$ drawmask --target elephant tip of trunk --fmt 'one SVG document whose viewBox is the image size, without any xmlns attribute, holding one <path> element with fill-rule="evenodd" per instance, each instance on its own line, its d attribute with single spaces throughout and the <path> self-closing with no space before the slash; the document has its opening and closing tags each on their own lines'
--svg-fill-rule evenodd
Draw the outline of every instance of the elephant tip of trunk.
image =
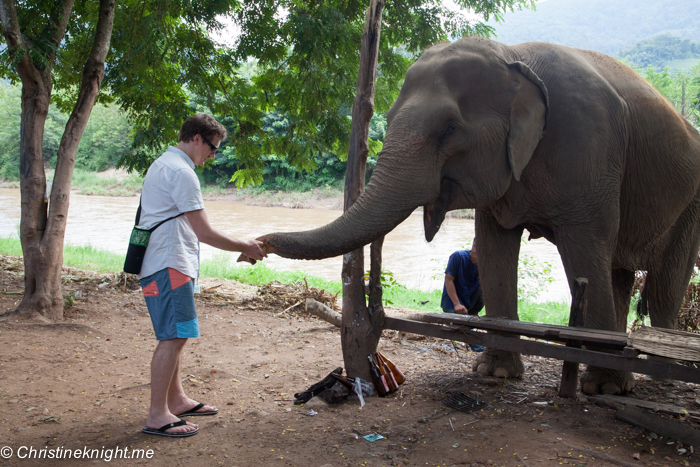
<svg viewBox="0 0 700 467">
<path fill-rule="evenodd" d="M 255 239 L 262 242 L 261 248 L 263 252 L 267 255 L 271 253 L 277 253 L 276 249 L 269 243 L 267 239 L 268 235 L 264 235 Z M 237 262 L 247 262 L 253 265 L 257 263 L 257 260 L 249 257 L 242 252 L 237 259 Z"/>
<path fill-rule="evenodd" d="M 426 241 L 431 242 L 439 230 L 443 221 L 445 216 L 445 211 L 443 207 L 436 204 L 429 204 L 424 206 L 424 230 Z"/>
</svg>

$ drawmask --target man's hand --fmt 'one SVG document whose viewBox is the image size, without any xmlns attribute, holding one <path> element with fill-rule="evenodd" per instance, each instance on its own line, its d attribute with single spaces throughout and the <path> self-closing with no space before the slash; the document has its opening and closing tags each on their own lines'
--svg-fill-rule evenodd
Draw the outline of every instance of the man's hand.
<svg viewBox="0 0 700 467">
<path fill-rule="evenodd" d="M 459 300 L 456 290 L 455 283 L 455 278 L 450 274 L 446 272 L 444 285 L 449 297 L 453 304 L 455 313 L 460 314 L 467 314 L 468 310 Z"/>
<path fill-rule="evenodd" d="M 259 261 L 268 255 L 261 249 L 262 242 L 257 240 L 240 240 L 232 238 L 213 228 L 209 222 L 205 209 L 186 212 L 185 215 L 198 238 L 202 242 L 222 250 L 243 252 L 245 256 Z"/>
<path fill-rule="evenodd" d="M 268 256 L 262 249 L 263 242 L 256 240 L 243 241 L 244 246 L 241 252 L 249 258 L 256 260 L 261 260 Z"/>
</svg>

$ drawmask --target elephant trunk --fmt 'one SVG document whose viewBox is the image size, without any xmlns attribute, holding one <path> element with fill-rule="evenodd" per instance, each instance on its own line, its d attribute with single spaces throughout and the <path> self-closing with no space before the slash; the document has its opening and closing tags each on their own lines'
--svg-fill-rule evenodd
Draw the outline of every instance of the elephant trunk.
<svg viewBox="0 0 700 467">
<path fill-rule="evenodd" d="M 380 158 L 376 169 L 368 186 L 354 205 L 338 219 L 322 227 L 308 231 L 285 233 L 273 233 L 257 238 L 264 243 L 263 247 L 264 251 L 293 259 L 322 259 L 341 255 L 355 250 L 387 234 L 410 215 L 417 207 L 423 205 L 429 197 L 424 187 L 429 186 L 424 179 L 417 183 L 406 183 L 405 170 L 400 178 L 397 170 L 390 168 L 390 164 L 382 164 L 382 158 L 391 159 L 384 155 Z"/>
</svg>

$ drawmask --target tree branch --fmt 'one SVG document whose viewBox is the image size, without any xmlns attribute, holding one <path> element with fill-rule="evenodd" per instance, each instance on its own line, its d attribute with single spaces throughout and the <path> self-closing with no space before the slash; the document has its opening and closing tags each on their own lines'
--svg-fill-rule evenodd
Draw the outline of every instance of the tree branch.
<svg viewBox="0 0 700 467">
<path fill-rule="evenodd" d="M 63 243 L 69 201 L 70 183 L 72 177 L 77 149 L 97 98 L 105 70 L 104 63 L 109 50 L 115 15 L 115 0 L 100 0 L 99 18 L 95 27 L 95 38 L 93 42 L 91 52 L 84 66 L 82 81 L 77 100 L 62 137 L 57 155 L 57 162 L 51 196 L 50 211 L 46 230 L 52 234 L 46 237 L 47 242 L 56 241 L 55 235 L 60 236 L 60 242 Z"/>
<path fill-rule="evenodd" d="M 45 30 L 46 34 L 50 39 L 54 47 L 54 50 L 58 50 L 59 47 L 64 38 L 67 27 L 74 4 L 74 0 L 65 0 L 58 3 L 51 14 L 50 21 Z M 55 59 L 55 54 L 51 54 L 47 57 L 47 61 L 52 65 Z M 53 31 L 51 31 L 52 25 L 53 27 Z"/>
<path fill-rule="evenodd" d="M 13 0 L 0 0 L 0 22 L 2 25 L 2 33 L 6 40 L 10 57 L 18 63 L 17 71 L 23 83 L 30 87 L 35 82 L 39 80 L 43 84 L 39 74 L 30 59 L 25 42 L 22 37 L 15 1 Z"/>
</svg>

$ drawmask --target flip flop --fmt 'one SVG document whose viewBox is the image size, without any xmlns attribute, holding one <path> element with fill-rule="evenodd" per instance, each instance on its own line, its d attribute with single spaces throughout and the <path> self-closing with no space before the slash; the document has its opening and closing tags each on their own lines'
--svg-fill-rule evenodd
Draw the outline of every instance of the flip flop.
<svg viewBox="0 0 700 467">
<path fill-rule="evenodd" d="M 146 426 L 143 427 L 142 432 L 147 434 L 170 437 L 187 437 L 192 436 L 198 433 L 198 428 L 194 430 L 186 432 L 178 433 L 172 433 L 166 432 L 166 430 L 175 427 L 187 425 L 187 422 L 183 420 L 179 420 L 178 422 L 174 422 L 163 426 L 157 429 Z"/>
<path fill-rule="evenodd" d="M 192 408 L 182 413 L 175 415 L 179 417 L 194 416 L 204 416 L 215 415 L 218 413 L 218 409 L 211 411 L 207 411 L 199 412 L 197 411 L 206 405 L 202 403 L 200 403 Z"/>
</svg>

